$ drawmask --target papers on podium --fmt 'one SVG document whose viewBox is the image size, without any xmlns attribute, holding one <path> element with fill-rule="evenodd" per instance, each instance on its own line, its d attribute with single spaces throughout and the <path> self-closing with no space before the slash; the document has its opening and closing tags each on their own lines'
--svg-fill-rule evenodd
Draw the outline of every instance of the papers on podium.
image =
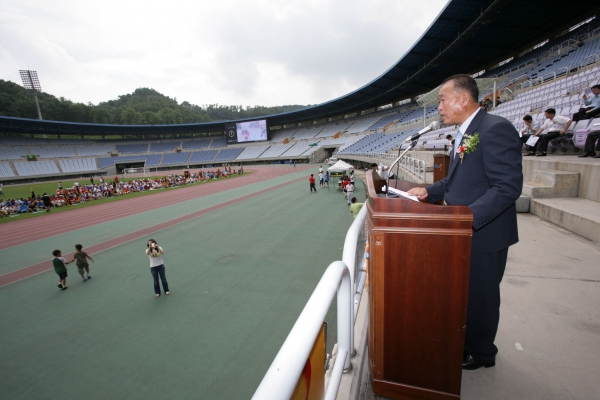
<svg viewBox="0 0 600 400">
<path fill-rule="evenodd" d="M 408 192 L 403 191 L 393 188 L 389 187 L 388 191 L 390 194 L 394 194 L 406 199 L 412 200 L 418 202 L 419 202 L 418 198 L 415 196 L 409 195 Z M 385 186 L 384 188 L 384 192 L 385 190 Z"/>
</svg>

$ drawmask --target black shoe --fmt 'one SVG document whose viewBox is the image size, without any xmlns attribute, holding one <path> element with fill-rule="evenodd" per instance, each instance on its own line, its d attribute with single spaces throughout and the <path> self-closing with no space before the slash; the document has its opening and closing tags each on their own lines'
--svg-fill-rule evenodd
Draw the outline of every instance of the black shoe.
<svg viewBox="0 0 600 400">
<path fill-rule="evenodd" d="M 548 155 L 544 152 L 541 153 L 536 155 L 538 157 L 542 157 Z"/>
<path fill-rule="evenodd" d="M 530 152 L 524 155 L 525 156 L 533 156 L 536 154 L 534 152 Z"/>
<path fill-rule="evenodd" d="M 593 158 L 600 158 L 600 154 L 593 156 Z"/>
<path fill-rule="evenodd" d="M 584 154 L 578 156 L 579 158 L 594 157 L 596 156 L 596 153 L 594 152 L 587 152 L 583 153 Z"/>
<path fill-rule="evenodd" d="M 478 369 L 482 367 L 488 368 L 496 366 L 495 365 L 495 361 L 478 361 L 474 359 L 471 355 L 468 355 L 462 364 L 462 369 L 465 370 L 473 370 Z"/>
</svg>

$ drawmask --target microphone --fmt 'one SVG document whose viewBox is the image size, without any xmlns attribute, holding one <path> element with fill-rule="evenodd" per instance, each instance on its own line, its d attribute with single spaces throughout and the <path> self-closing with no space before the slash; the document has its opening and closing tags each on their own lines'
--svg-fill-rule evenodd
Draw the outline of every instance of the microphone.
<svg viewBox="0 0 600 400">
<path fill-rule="evenodd" d="M 403 143 L 406 143 L 411 142 L 418 139 L 419 138 L 424 134 L 429 132 L 435 129 L 439 126 L 439 122 L 434 120 L 431 124 L 422 129 L 405 140 Z"/>
</svg>

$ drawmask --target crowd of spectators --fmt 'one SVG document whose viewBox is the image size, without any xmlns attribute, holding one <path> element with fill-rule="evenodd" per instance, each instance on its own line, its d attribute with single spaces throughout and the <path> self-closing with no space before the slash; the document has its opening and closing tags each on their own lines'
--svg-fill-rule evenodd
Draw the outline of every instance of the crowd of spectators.
<svg viewBox="0 0 600 400">
<path fill-rule="evenodd" d="M 59 181 L 57 191 L 49 195 L 37 196 L 33 193 L 29 198 L 0 199 L 0 218 L 15 214 L 44 211 L 49 212 L 51 207 L 71 206 L 104 198 L 127 195 L 132 193 L 156 190 L 207 181 L 237 174 L 243 174 L 243 167 L 234 168 L 227 166 L 222 169 L 202 171 L 182 175 L 170 174 L 162 177 L 148 178 L 138 178 L 126 181 L 116 176 L 112 182 L 106 182 L 103 177 L 96 184 L 92 178 L 89 184 L 81 184 L 76 180 L 71 188 L 64 188 Z"/>
</svg>

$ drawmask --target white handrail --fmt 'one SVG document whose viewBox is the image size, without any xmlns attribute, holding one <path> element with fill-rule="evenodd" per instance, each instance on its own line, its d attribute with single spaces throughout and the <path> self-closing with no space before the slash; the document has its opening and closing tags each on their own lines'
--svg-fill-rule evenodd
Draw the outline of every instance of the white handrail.
<svg viewBox="0 0 600 400">
<path fill-rule="evenodd" d="M 356 289 L 356 274 L 357 270 L 356 255 L 357 242 L 363 228 L 365 219 L 366 219 L 367 207 L 363 206 L 357 215 L 347 233 L 343 249 L 342 262 L 349 267 L 351 287 Z M 354 304 L 350 318 L 350 338 L 350 342 L 352 345 L 348 350 L 351 356 L 355 356 L 354 345 L 354 318 L 358 305 Z M 354 293 L 351 293 L 351 302 L 354 303 L 353 300 Z"/>
<path fill-rule="evenodd" d="M 333 371 L 347 370 L 351 368 L 349 355 L 351 351 L 350 333 L 353 328 L 350 324 L 352 312 L 352 294 L 349 268 L 341 261 L 336 261 L 330 264 L 314 291 L 252 398 L 258 400 L 288 400 L 292 394 L 320 330 L 334 296 L 337 290 L 338 336 L 338 351 L 340 356 L 336 360 Z M 333 384 L 339 387 L 339 378 L 336 383 L 330 382 L 330 386 Z M 330 393 L 330 388 L 326 391 Z"/>
<path fill-rule="evenodd" d="M 356 277 L 356 244 L 360 235 L 366 217 L 367 207 L 362 207 L 349 229 L 346 235 L 343 251 L 342 260 L 349 268 L 350 271 L 351 281 L 354 285 Z"/>
</svg>

